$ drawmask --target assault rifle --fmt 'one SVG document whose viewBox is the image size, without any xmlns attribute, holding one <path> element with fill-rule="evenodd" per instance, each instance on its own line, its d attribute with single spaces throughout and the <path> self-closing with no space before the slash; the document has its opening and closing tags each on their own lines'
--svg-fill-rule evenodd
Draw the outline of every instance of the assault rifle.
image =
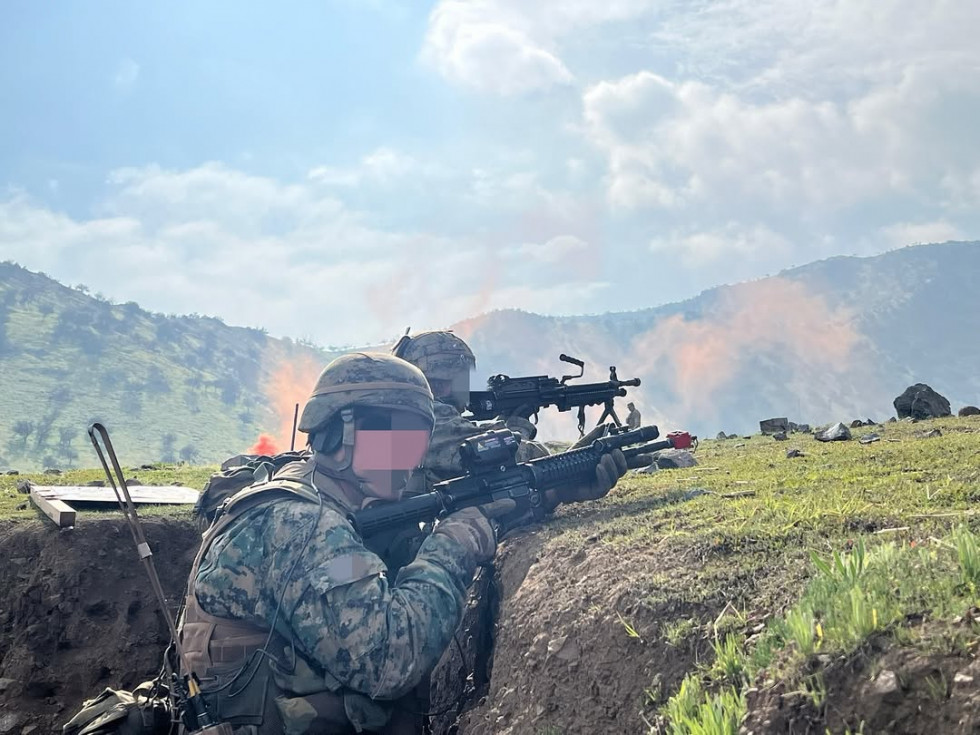
<svg viewBox="0 0 980 735">
<path fill-rule="evenodd" d="M 530 509 L 538 519 L 544 515 L 544 491 L 560 486 L 592 479 L 603 455 L 615 449 L 622 449 L 628 458 L 640 450 L 647 452 L 670 447 L 682 448 L 690 446 L 692 437 L 684 432 L 674 432 L 666 440 L 649 444 L 660 435 L 657 426 L 647 426 L 631 431 L 621 431 L 596 440 L 589 446 L 521 463 L 516 462 L 519 435 L 504 429 L 495 430 L 466 439 L 459 449 L 466 475 L 435 484 L 432 492 L 410 497 L 396 502 L 372 505 L 348 516 L 352 524 L 364 538 L 402 528 L 410 528 L 462 509 L 505 499 L 515 500 L 521 509 Z"/>
<path fill-rule="evenodd" d="M 567 385 L 567 381 L 581 377 L 584 373 L 584 362 L 562 353 L 558 359 L 579 367 L 579 375 L 566 375 L 559 379 L 547 376 L 510 377 L 502 374 L 492 376 L 487 380 L 487 391 L 471 391 L 467 409 L 475 421 L 491 419 L 501 416 L 516 416 L 537 421 L 539 409 L 554 405 L 561 413 L 578 406 L 578 428 L 580 436 L 584 435 L 585 407 L 602 404 L 605 408 L 596 425 L 602 424 L 610 417 L 618 427 L 622 425 L 614 409 L 614 398 L 627 396 L 626 387 L 640 386 L 640 379 L 620 380 L 617 375 L 615 365 L 609 368 L 610 373 L 608 382 Z"/>
</svg>

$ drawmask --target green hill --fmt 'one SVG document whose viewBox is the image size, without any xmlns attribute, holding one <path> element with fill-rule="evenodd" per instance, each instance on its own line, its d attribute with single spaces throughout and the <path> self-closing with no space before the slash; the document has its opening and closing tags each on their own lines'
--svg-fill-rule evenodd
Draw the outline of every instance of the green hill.
<svg viewBox="0 0 980 735">
<path fill-rule="evenodd" d="M 176 461 L 215 462 L 248 448 L 263 431 L 283 438 L 284 414 L 290 421 L 293 413 L 283 404 L 303 399 L 316 373 L 332 356 L 310 346 L 273 338 L 259 330 L 227 326 L 218 319 L 192 316 L 166 316 L 145 311 L 135 303 L 116 305 L 10 263 L 0 264 L 0 468 L 35 469 L 39 467 L 92 466 L 97 462 L 84 431 L 92 421 L 100 420 L 108 427 L 124 462 Z M 285 388 L 270 401 L 275 386 Z"/>
</svg>

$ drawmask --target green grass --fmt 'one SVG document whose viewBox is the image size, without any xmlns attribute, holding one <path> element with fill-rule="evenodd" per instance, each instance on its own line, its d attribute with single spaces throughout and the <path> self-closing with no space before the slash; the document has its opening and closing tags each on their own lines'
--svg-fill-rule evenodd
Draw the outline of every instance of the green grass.
<svg viewBox="0 0 980 735">
<path fill-rule="evenodd" d="M 47 519 L 30 503 L 29 495 L 18 492 L 16 488 L 18 482 L 25 479 L 37 485 L 84 485 L 93 480 L 106 480 L 104 472 L 100 470 L 76 470 L 66 471 L 59 475 L 29 474 L 16 476 L 0 474 L 0 520 L 16 520 Z M 210 476 L 219 470 L 217 466 L 166 465 L 158 463 L 150 470 L 123 467 L 126 479 L 136 478 L 143 485 L 171 485 L 175 483 L 201 490 Z M 162 515 L 191 518 L 190 506 L 176 505 L 146 506 L 140 505 L 137 512 L 142 515 Z M 103 511 L 79 510 L 80 516 L 99 513 L 120 513 L 116 505 L 107 505 Z"/>
<path fill-rule="evenodd" d="M 702 442 L 697 453 L 698 467 L 625 477 L 603 503 L 567 507 L 550 527 L 546 550 L 568 554 L 590 543 L 605 545 L 619 558 L 657 559 L 657 565 L 638 564 L 629 570 L 629 585 L 657 623 L 652 626 L 640 613 L 629 621 L 638 630 L 657 630 L 650 639 L 692 651 L 695 660 L 684 684 L 677 682 L 661 713 L 676 733 L 735 732 L 745 710 L 741 692 L 759 676 L 784 682 L 820 703 L 827 694 L 821 678 L 807 669 L 816 654 L 845 655 L 858 649 L 869 636 L 886 635 L 903 644 L 962 651 L 975 643 L 971 635 L 907 625 L 907 620 L 950 621 L 977 603 L 980 584 L 980 514 L 980 420 L 954 417 L 913 424 L 898 421 L 875 429 L 883 440 L 870 445 L 849 442 L 819 443 L 807 435 L 793 435 L 784 443 L 766 437 Z M 919 432 L 939 427 L 941 438 L 919 438 Z M 796 447 L 806 454 L 801 458 L 786 458 L 787 449 Z M 657 697 L 643 705 L 649 713 Z"/>
</svg>

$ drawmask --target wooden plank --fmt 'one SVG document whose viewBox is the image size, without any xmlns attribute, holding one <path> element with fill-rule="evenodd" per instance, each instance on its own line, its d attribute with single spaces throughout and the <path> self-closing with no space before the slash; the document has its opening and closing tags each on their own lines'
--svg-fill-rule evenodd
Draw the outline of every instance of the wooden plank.
<svg viewBox="0 0 980 735">
<path fill-rule="evenodd" d="M 195 489 L 178 486 L 151 486 L 137 485 L 128 488 L 134 504 L 195 504 L 201 494 Z M 44 499 L 71 502 L 106 503 L 115 505 L 117 500 L 112 487 L 70 486 L 33 486 Z"/>
<path fill-rule="evenodd" d="M 55 499 L 49 499 L 43 496 L 38 490 L 38 488 L 32 488 L 30 492 L 30 496 L 35 505 L 50 518 L 61 528 L 74 526 L 76 513 L 71 507 L 61 500 Z"/>
</svg>

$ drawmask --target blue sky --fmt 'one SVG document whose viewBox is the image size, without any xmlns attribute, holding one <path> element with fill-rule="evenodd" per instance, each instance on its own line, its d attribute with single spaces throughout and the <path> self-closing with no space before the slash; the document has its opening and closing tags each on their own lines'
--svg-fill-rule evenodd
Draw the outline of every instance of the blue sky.
<svg viewBox="0 0 980 735">
<path fill-rule="evenodd" d="M 487 309 L 513 306 L 554 315 L 640 308 L 685 298 L 716 284 L 754 278 L 835 254 L 869 255 L 909 243 L 980 238 L 980 53 L 971 34 L 980 24 L 980 6 L 967 0 L 922 4 L 913 0 L 783 2 L 779 0 L 539 0 L 441 0 L 429 3 L 388 0 L 327 0 L 274 7 L 257 3 L 8 2 L 0 5 L 0 257 L 162 312 L 197 312 L 327 344 L 382 340 L 405 328 L 438 328 Z"/>
</svg>

